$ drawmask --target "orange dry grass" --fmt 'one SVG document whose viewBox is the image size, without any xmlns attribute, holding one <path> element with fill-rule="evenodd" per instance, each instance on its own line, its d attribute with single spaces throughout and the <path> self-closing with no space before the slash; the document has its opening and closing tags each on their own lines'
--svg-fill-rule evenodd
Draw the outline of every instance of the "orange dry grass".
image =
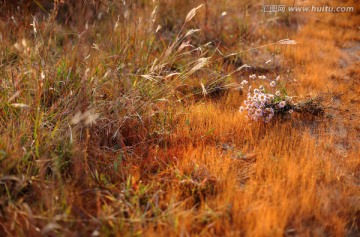
<svg viewBox="0 0 360 237">
<path fill-rule="evenodd" d="M 170 154 L 176 160 L 174 169 L 178 172 L 189 176 L 199 183 L 199 190 L 207 185 L 214 185 L 215 195 L 210 192 L 204 192 L 198 208 L 193 210 L 191 215 L 179 223 L 178 230 L 190 233 L 201 226 L 202 231 L 218 235 L 279 236 L 292 232 L 305 236 L 330 233 L 339 236 L 343 236 L 349 224 L 349 218 L 358 204 L 354 200 L 360 193 L 356 186 L 357 178 L 355 174 L 360 164 L 356 152 L 351 152 L 346 156 L 347 164 L 340 169 L 338 162 L 343 163 L 344 159 L 334 153 L 333 146 L 333 137 L 326 133 L 322 126 L 315 128 L 302 124 L 278 121 L 265 128 L 261 128 L 256 125 L 250 125 L 237 114 L 221 109 L 216 105 L 200 105 L 189 108 L 189 114 L 183 121 L 179 122 L 179 131 L 175 132 L 172 138 L 172 144 L 173 148 L 164 155 Z M 215 213 L 210 222 L 202 224 L 195 217 L 199 215 L 204 217 L 209 210 Z M 173 193 L 181 192 L 185 187 L 176 184 L 175 179 L 171 184 Z M 231 142 L 232 147 L 225 150 L 221 148 L 220 140 L 224 142 Z M 246 155 L 241 156 L 240 151 Z M 190 121 L 188 126 L 185 121 Z"/>
<path fill-rule="evenodd" d="M 237 110 L 245 96 L 236 91 L 229 91 L 214 100 L 207 97 L 202 100 L 184 105 L 171 105 L 165 100 L 149 103 L 148 109 L 155 114 L 147 120 L 131 118 L 128 107 L 136 106 L 137 94 L 118 101 L 118 95 L 127 83 L 130 89 L 137 83 L 126 82 L 117 84 L 103 77 L 97 91 L 90 91 L 103 99 L 100 106 L 116 110 L 109 118 L 98 121 L 98 127 L 104 126 L 103 130 L 85 127 L 84 131 L 72 131 L 79 136 L 86 136 L 83 140 L 74 136 L 74 149 L 70 155 L 72 167 L 62 174 L 43 150 L 42 156 L 34 161 L 40 174 L 35 173 L 28 181 L 26 175 L 17 177 L 9 175 L 1 180 L 5 185 L 5 210 L 1 210 L 0 233 L 18 236 L 60 235 L 141 236 L 351 236 L 360 233 L 360 191 L 359 110 L 359 63 L 354 63 L 354 56 L 340 47 L 354 47 L 351 42 L 360 40 L 358 29 L 359 15 L 349 13 L 342 15 L 321 13 L 317 15 L 308 13 L 290 16 L 302 25 L 297 29 L 275 26 L 265 20 L 255 32 L 236 32 L 236 37 L 246 33 L 262 42 L 262 33 L 274 41 L 289 37 L 300 43 L 292 48 L 277 48 L 269 47 L 268 51 L 280 53 L 286 63 L 282 69 L 290 68 L 288 86 L 294 94 L 301 95 L 300 99 L 317 96 L 322 97 L 326 113 L 322 118 L 299 114 L 293 114 L 284 119 L 276 118 L 268 124 L 249 122 Z M 22 157 L 22 133 L 27 134 L 27 127 L 16 127 L 15 121 L 5 134 L 1 134 L 1 149 L 12 151 L 11 157 Z M 126 128 L 120 131 L 132 138 L 123 139 L 118 133 L 118 145 L 112 138 L 118 117 L 126 117 Z M 96 68 L 90 69 L 103 76 L 107 67 L 96 66 L 105 60 L 111 67 L 113 58 L 94 52 Z M 224 25 L 212 25 L 210 21 L 200 23 L 206 26 L 210 38 L 222 37 L 215 28 L 223 29 Z M 147 49 L 141 41 L 147 34 L 143 31 L 134 36 L 132 48 L 138 45 Z M 227 50 L 242 51 L 229 36 L 222 40 L 230 44 Z M 2 166 L 11 168 L 4 173 L 16 173 L 16 165 L 7 159 Z M 123 61 L 133 62 L 133 52 L 123 49 Z M 32 121 L 26 119 L 33 111 L 18 114 L 20 120 L 29 121 L 28 127 L 32 127 Z M 139 62 L 146 65 L 155 55 L 147 55 Z M 40 142 L 46 144 L 54 137 L 45 134 Z M 223 9 L 219 8 L 207 14 L 219 15 Z M 52 150 L 58 148 L 50 144 L 42 149 Z M 79 93 L 86 90 L 86 85 L 81 89 L 73 88 Z M 339 67 L 342 57 L 345 61 L 345 66 Z M 148 88 L 144 87 L 139 93 L 146 93 Z M 68 107 L 64 105 L 67 113 L 72 114 Z M 220 7 L 228 6 L 224 0 Z M 76 101 L 84 98 L 71 97 Z M 125 145 L 131 148 L 124 152 Z M 51 131 L 47 132 L 56 134 L 55 128 Z M 236 6 L 236 1 L 229 1 Z M 110 149 L 103 149 L 102 144 Z"/>
</svg>

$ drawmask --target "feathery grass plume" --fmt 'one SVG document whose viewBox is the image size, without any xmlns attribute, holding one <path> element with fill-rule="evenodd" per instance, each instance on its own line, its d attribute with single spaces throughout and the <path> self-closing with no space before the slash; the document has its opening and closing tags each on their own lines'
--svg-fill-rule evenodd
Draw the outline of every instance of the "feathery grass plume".
<svg viewBox="0 0 360 237">
<path fill-rule="evenodd" d="M 16 91 L 8 100 L 8 104 L 9 103 L 19 96 L 21 92 L 21 90 Z"/>
<path fill-rule="evenodd" d="M 241 66 L 236 69 L 236 71 L 239 71 L 243 69 L 244 68 L 250 68 L 252 67 L 246 64 L 245 64 Z"/>
<path fill-rule="evenodd" d="M 114 32 L 116 30 L 119 25 L 120 15 L 118 15 L 117 20 L 114 26 Z"/>
<path fill-rule="evenodd" d="M 20 108 L 27 109 L 32 108 L 28 105 L 23 103 L 13 103 L 10 105 L 16 108 Z"/>
<path fill-rule="evenodd" d="M 91 110 L 87 110 L 87 111 L 83 113 L 80 111 L 77 112 L 72 118 L 70 122 L 73 125 L 75 125 L 81 122 L 84 122 L 85 125 L 90 125 L 94 124 L 99 117 L 99 114 L 94 112 Z"/>
<path fill-rule="evenodd" d="M 248 50 L 243 50 L 238 52 L 232 53 L 225 56 L 223 57 L 226 58 L 240 54 L 245 52 L 254 50 L 267 47 L 273 45 L 278 45 L 276 44 L 283 45 L 295 45 L 298 43 L 294 40 L 286 39 L 281 39 L 283 40 L 279 40 L 279 41 L 267 44 L 252 48 L 246 49 Z"/>
<path fill-rule="evenodd" d="M 189 73 L 187 74 L 188 76 L 192 74 L 196 71 L 200 70 L 203 67 L 209 62 L 210 58 L 211 57 L 204 58 L 206 57 L 201 57 L 203 58 L 199 58 L 196 63 L 194 67 L 190 69 Z"/>
<path fill-rule="evenodd" d="M 185 35 L 184 37 L 186 37 L 195 33 L 201 31 L 201 29 L 190 29 Z"/>
<path fill-rule="evenodd" d="M 99 114 L 97 113 L 92 112 L 94 111 L 89 110 L 87 111 L 83 114 L 83 117 L 85 125 L 91 125 L 97 122 L 95 121 L 99 118 Z"/>
<path fill-rule="evenodd" d="M 161 25 L 158 25 L 155 31 L 156 34 L 162 27 Z"/>
<path fill-rule="evenodd" d="M 202 3 L 201 5 L 200 5 L 197 7 L 192 9 L 187 15 L 185 19 L 185 23 L 189 22 L 196 14 L 197 10 L 201 8 L 203 5 Z"/>
<path fill-rule="evenodd" d="M 35 35 L 37 34 L 37 30 L 36 26 L 37 24 L 37 20 L 35 16 L 33 17 L 33 21 L 30 25 L 33 27 L 33 31 Z"/>
<path fill-rule="evenodd" d="M 139 75 L 142 77 L 148 80 L 152 81 L 156 81 L 156 80 L 153 76 L 149 75 Z"/>
<path fill-rule="evenodd" d="M 208 94 L 205 87 L 203 83 L 199 83 L 201 84 L 202 92 L 203 96 L 206 96 Z"/>
<path fill-rule="evenodd" d="M 166 79 L 167 79 L 177 75 L 181 75 L 181 73 L 171 73 L 167 75 L 163 78 Z"/>
<path fill-rule="evenodd" d="M 150 21 L 151 19 L 151 24 L 153 25 L 156 19 L 156 17 L 158 6 L 156 5 L 153 10 L 151 14 Z"/>
<path fill-rule="evenodd" d="M 188 42 L 183 42 L 179 47 L 177 51 L 177 53 L 182 51 L 184 48 L 188 47 L 192 47 L 193 49 L 194 46 L 190 44 L 190 41 L 186 41 Z"/>
<path fill-rule="evenodd" d="M 287 39 L 283 39 L 279 41 L 278 40 L 277 44 L 286 45 L 295 45 L 298 43 L 294 40 Z"/>
</svg>

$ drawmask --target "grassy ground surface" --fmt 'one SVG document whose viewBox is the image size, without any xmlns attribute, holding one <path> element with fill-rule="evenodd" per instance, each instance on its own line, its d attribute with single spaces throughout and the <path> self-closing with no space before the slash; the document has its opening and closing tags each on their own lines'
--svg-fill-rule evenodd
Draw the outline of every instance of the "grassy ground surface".
<svg viewBox="0 0 360 237">
<path fill-rule="evenodd" d="M 216 0 L 200 1 L 143 1 L 130 2 L 101 1 L 94 3 L 79 2 L 51 4 L 40 1 L 23 1 L 17 6 L 5 1 L 0 8 L 0 236 L 350 236 L 360 236 L 360 99 L 360 1 L 317 1 L 316 5 L 353 6 L 354 12 L 338 13 L 291 12 L 277 13 L 262 13 L 262 4 L 255 1 Z M 270 122 L 249 120 L 239 109 L 248 94 L 248 85 L 240 84 L 246 79 L 253 89 L 263 85 L 270 91 L 279 90 L 282 94 L 274 105 L 275 113 Z M 272 1 L 268 4 L 302 5 L 311 6 L 308 2 Z M 285 95 L 293 97 L 284 108 L 279 108 L 278 102 L 285 99 Z M 274 90 L 268 85 L 280 75 Z M 249 79 L 254 74 L 267 79 Z"/>
</svg>

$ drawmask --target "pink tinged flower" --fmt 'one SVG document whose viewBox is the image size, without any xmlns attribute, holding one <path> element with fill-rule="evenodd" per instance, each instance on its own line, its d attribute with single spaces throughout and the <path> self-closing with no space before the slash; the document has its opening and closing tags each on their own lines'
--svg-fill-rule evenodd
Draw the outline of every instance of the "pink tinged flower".
<svg viewBox="0 0 360 237">
<path fill-rule="evenodd" d="M 276 97 L 277 96 L 281 96 L 279 95 L 281 94 L 279 90 L 275 92 Z"/>
<path fill-rule="evenodd" d="M 282 101 L 278 104 L 279 108 L 283 108 L 286 104 L 286 101 Z"/>
<path fill-rule="evenodd" d="M 261 117 L 263 114 L 261 109 L 257 109 L 255 112 L 255 115 L 259 117 Z"/>
<path fill-rule="evenodd" d="M 269 121 L 273 118 L 273 114 L 269 114 L 267 118 L 265 118 Z"/>
<path fill-rule="evenodd" d="M 274 87 L 276 84 L 275 80 L 274 82 L 273 80 L 270 84 L 271 87 Z"/>
<path fill-rule="evenodd" d="M 294 112 L 293 109 L 289 109 L 291 110 L 287 111 L 291 114 Z"/>
</svg>

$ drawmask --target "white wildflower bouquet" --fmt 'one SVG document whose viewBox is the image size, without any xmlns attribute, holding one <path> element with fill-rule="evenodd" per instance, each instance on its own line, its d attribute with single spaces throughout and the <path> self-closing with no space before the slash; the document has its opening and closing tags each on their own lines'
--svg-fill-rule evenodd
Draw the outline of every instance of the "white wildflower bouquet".
<svg viewBox="0 0 360 237">
<path fill-rule="evenodd" d="M 262 121 L 268 123 L 274 116 L 276 114 L 293 113 L 294 104 L 292 102 L 292 97 L 288 96 L 284 89 L 279 89 L 277 85 L 279 84 L 280 80 L 280 75 L 274 80 L 268 82 L 266 76 L 258 76 L 254 74 L 248 77 L 253 80 L 258 79 L 263 80 L 267 82 L 269 86 L 267 87 L 261 86 L 252 90 L 252 86 L 248 86 L 247 100 L 243 101 L 244 105 L 240 107 L 239 112 L 243 113 L 247 112 L 246 117 L 251 120 L 256 121 Z M 248 80 L 243 80 L 241 83 L 242 87 L 248 84 Z"/>
</svg>

